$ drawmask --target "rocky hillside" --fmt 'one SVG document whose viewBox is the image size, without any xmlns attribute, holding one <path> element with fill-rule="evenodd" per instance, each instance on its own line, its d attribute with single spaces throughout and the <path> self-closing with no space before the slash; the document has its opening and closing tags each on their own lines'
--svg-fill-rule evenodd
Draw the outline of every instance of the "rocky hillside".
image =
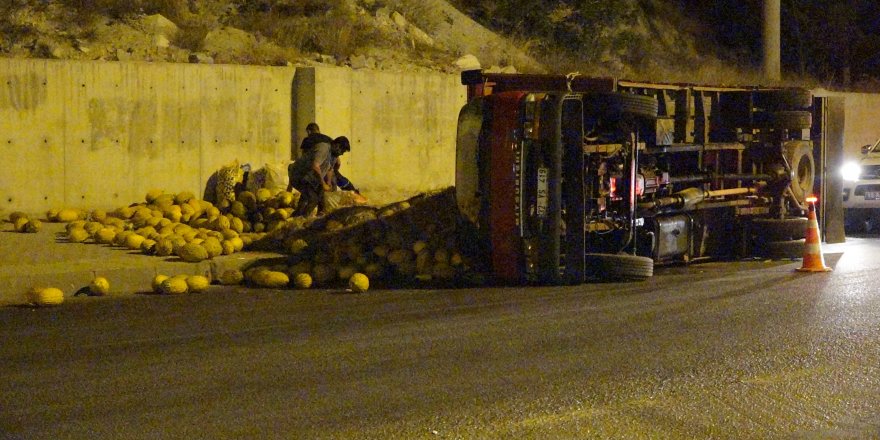
<svg viewBox="0 0 880 440">
<path fill-rule="evenodd" d="M 209 0 L 197 1 L 177 0 L 141 1 L 101 0 L 7 0 L 0 5 L 0 57 L 94 60 L 275 65 L 333 65 L 396 71 L 437 71 L 451 73 L 477 62 L 484 68 L 524 72 L 580 72 L 587 75 L 615 75 L 639 80 L 740 83 L 753 79 L 749 71 L 735 67 L 698 47 L 699 26 L 688 25 L 679 11 L 659 0 L 623 0 L 615 2 L 598 28 L 589 29 L 592 40 L 577 39 L 578 47 L 559 48 L 512 28 L 502 35 L 489 29 L 461 11 L 478 15 L 474 10 L 442 0 L 267 0 L 253 1 Z M 557 7 L 546 18 L 552 24 L 570 26 L 572 32 L 586 32 L 571 26 L 570 18 L 579 11 Z M 525 28 L 542 23 L 520 23 Z"/>
</svg>

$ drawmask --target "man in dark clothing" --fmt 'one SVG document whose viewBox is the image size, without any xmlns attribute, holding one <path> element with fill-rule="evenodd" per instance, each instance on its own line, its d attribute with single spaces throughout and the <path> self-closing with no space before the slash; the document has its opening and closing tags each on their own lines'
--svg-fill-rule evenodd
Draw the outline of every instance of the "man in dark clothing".
<svg viewBox="0 0 880 440">
<path fill-rule="evenodd" d="M 331 142 L 331 138 L 321 133 L 317 123 L 311 122 L 306 127 L 307 136 L 301 143 L 300 148 L 303 153 L 307 152 L 315 145 L 320 142 Z M 333 170 L 335 179 L 331 182 L 331 186 L 335 186 L 342 190 L 354 191 L 359 194 L 360 193 L 350 180 L 341 174 L 339 170 L 341 163 L 337 160 L 334 164 Z"/>
<path fill-rule="evenodd" d="M 313 121 L 306 126 L 307 137 L 302 140 L 300 147 L 301 152 L 304 153 L 310 150 L 315 145 L 320 142 L 326 142 L 328 143 L 332 141 L 330 137 L 321 133 L 318 124 Z"/>
<path fill-rule="evenodd" d="M 338 161 L 338 157 L 351 150 L 349 141 L 345 136 L 341 136 L 328 142 L 320 141 L 312 146 L 297 160 L 288 167 L 289 179 L 288 191 L 295 187 L 300 193 L 300 199 L 293 213 L 294 216 L 300 216 L 309 215 L 320 203 L 323 198 L 323 192 L 332 190 L 334 167 Z"/>
</svg>

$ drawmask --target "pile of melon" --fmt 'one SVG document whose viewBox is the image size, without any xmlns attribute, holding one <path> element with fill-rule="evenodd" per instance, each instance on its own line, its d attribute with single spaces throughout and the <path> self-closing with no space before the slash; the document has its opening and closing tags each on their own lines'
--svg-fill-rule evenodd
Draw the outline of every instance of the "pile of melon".
<svg viewBox="0 0 880 440">
<path fill-rule="evenodd" d="M 159 190 L 153 190 L 147 193 L 144 202 L 118 208 L 112 211 L 94 210 L 90 212 L 68 209 L 47 212 L 48 221 L 67 222 L 66 230 L 68 241 L 79 243 L 85 242 L 123 247 L 132 250 L 141 250 L 144 254 L 166 257 L 175 255 L 188 262 L 196 262 L 241 251 L 250 243 L 263 237 L 267 231 L 277 230 L 282 227 L 304 223 L 305 219 L 290 217 L 297 199 L 292 193 L 283 191 L 273 195 L 268 190 L 260 189 L 257 193 L 241 192 L 235 201 L 224 200 L 216 204 L 196 198 L 191 192 L 169 193 Z"/>
<path fill-rule="evenodd" d="M 48 221 L 67 222 L 66 235 L 69 242 L 111 245 L 162 257 L 176 256 L 186 262 L 197 262 L 247 249 L 274 251 L 288 255 L 281 260 L 257 265 L 246 270 L 220 274 L 215 282 L 227 285 L 246 283 L 252 286 L 272 288 L 294 287 L 303 289 L 315 286 L 325 288 L 346 287 L 355 292 L 365 291 L 370 284 L 388 287 L 482 283 L 479 264 L 481 249 L 474 235 L 459 214 L 452 189 L 423 195 L 381 207 L 361 206 L 342 208 L 316 219 L 291 216 L 297 201 L 297 195 L 284 191 L 273 194 L 262 188 L 254 193 L 245 191 L 236 194 L 235 200 L 213 203 L 199 199 L 189 192 L 172 193 L 156 190 L 147 193 L 144 201 L 110 211 L 94 210 L 90 212 L 68 209 L 47 212 Z M 204 290 L 181 278 L 168 277 L 152 287 L 159 293 L 182 293 Z"/>
<path fill-rule="evenodd" d="M 10 214 L 9 221 L 12 225 L 14 231 L 22 233 L 34 233 L 39 232 L 42 228 L 42 222 L 38 219 L 32 219 L 25 213 L 16 211 Z"/>
<path fill-rule="evenodd" d="M 304 273 L 315 286 L 328 287 L 348 284 L 353 291 L 359 290 L 352 284 L 352 278 L 369 282 L 386 287 L 404 287 L 424 285 L 467 285 L 483 283 L 479 265 L 481 249 L 472 230 L 460 216 L 452 189 L 419 196 L 379 208 L 364 206 L 342 208 L 307 224 L 290 224 L 271 232 L 252 245 L 256 248 L 289 254 L 286 263 L 275 263 L 268 266 L 271 271 L 286 273 L 291 281 Z"/>
</svg>

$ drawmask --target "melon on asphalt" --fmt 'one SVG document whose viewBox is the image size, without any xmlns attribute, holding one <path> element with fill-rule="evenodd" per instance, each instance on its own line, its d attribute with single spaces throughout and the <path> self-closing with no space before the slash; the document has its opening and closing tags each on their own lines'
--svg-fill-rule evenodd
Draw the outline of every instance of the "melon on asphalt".
<svg viewBox="0 0 880 440">
<path fill-rule="evenodd" d="M 57 218 L 59 222 L 70 222 L 78 220 L 80 218 L 79 211 L 72 209 L 63 209 L 58 212 Z"/>
<path fill-rule="evenodd" d="M 126 238 L 125 242 L 125 246 L 129 249 L 134 250 L 140 250 L 141 245 L 142 245 L 146 238 L 143 236 L 135 233 L 133 234 L 129 234 Z"/>
<path fill-rule="evenodd" d="M 26 222 L 23 228 L 23 232 L 28 233 L 34 233 L 39 232 L 42 228 L 42 224 L 40 220 L 35 219 L 31 219 Z"/>
<path fill-rule="evenodd" d="M 349 288 L 353 291 L 357 293 L 361 293 L 367 291 L 369 288 L 369 278 L 365 274 L 361 273 L 354 273 L 349 280 Z"/>
<path fill-rule="evenodd" d="M 161 274 L 157 274 L 153 279 L 151 285 L 153 292 L 158 293 L 162 293 L 161 286 L 163 282 L 169 278 L 169 276 Z"/>
<path fill-rule="evenodd" d="M 234 269 L 225 270 L 220 276 L 219 279 L 220 284 L 225 285 L 239 285 L 244 279 L 244 274 L 240 270 Z"/>
<path fill-rule="evenodd" d="M 196 293 L 205 291 L 210 285 L 210 280 L 206 277 L 202 275 L 190 275 L 185 280 L 187 285 L 190 292 L 196 292 Z"/>
<path fill-rule="evenodd" d="M 110 288 L 109 282 L 106 278 L 98 276 L 93 279 L 89 285 L 89 290 L 92 295 L 99 296 L 103 296 L 109 294 Z"/>
<path fill-rule="evenodd" d="M 186 281 L 186 277 L 173 276 L 161 282 L 160 291 L 165 294 L 182 294 L 187 293 L 188 289 L 188 285 Z"/>
<path fill-rule="evenodd" d="M 68 232 L 68 237 L 69 241 L 76 243 L 81 243 L 85 241 L 89 236 L 88 232 L 83 229 L 79 228 L 75 228 Z"/>
<path fill-rule="evenodd" d="M 111 244 L 117 234 L 116 230 L 112 228 L 104 227 L 96 232 L 94 235 L 94 239 L 96 243 L 103 244 Z"/>
<path fill-rule="evenodd" d="M 312 280 L 311 276 L 307 273 L 297 273 L 294 277 L 294 286 L 299 289 L 309 289 L 312 284 Z"/>
<path fill-rule="evenodd" d="M 26 296 L 26 301 L 30 304 L 38 306 L 53 306 L 60 305 L 64 300 L 64 294 L 60 289 L 52 287 L 36 287 L 29 291 Z"/>
<path fill-rule="evenodd" d="M 155 255 L 160 256 L 170 256 L 173 252 L 174 249 L 173 240 L 166 238 L 157 241 L 154 251 Z"/>
<path fill-rule="evenodd" d="M 18 217 L 20 218 L 16 218 L 13 222 L 13 230 L 16 232 L 24 232 L 25 225 L 30 221 L 27 217 Z"/>
<path fill-rule="evenodd" d="M 270 270 L 266 270 L 255 275 L 253 280 L 259 287 L 274 288 L 279 288 L 287 286 L 289 283 L 289 278 L 287 274 L 283 272 Z"/>
</svg>

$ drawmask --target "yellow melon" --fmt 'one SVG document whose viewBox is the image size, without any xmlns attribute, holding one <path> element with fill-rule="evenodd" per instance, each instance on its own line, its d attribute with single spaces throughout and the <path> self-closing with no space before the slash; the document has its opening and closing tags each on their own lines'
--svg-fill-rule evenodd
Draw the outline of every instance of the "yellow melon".
<svg viewBox="0 0 880 440">
<path fill-rule="evenodd" d="M 16 232 L 24 232 L 25 225 L 30 221 L 27 217 L 18 217 L 20 218 L 16 218 L 13 222 L 13 230 Z"/>
<path fill-rule="evenodd" d="M 23 232 L 28 233 L 35 233 L 39 232 L 42 228 L 42 221 L 35 219 L 31 219 L 26 222 L 23 228 Z"/>
<path fill-rule="evenodd" d="M 367 291 L 369 288 L 369 278 L 365 274 L 361 273 L 354 273 L 349 280 L 349 287 L 353 292 L 360 293 Z"/>
<path fill-rule="evenodd" d="M 52 287 L 37 287 L 30 290 L 27 294 L 26 302 L 38 306 L 54 306 L 62 304 L 64 300 L 64 294 L 60 289 Z"/>
<path fill-rule="evenodd" d="M 94 239 L 96 243 L 103 244 L 112 244 L 113 240 L 117 234 L 116 230 L 112 228 L 105 227 L 97 231 L 94 235 Z"/>
<path fill-rule="evenodd" d="M 75 228 L 68 232 L 68 240 L 75 243 L 81 243 L 85 241 L 89 236 L 88 232 L 83 229 L 79 228 Z"/>
<path fill-rule="evenodd" d="M 229 255 L 235 252 L 235 247 L 233 243 L 229 240 L 222 240 L 224 241 L 220 242 L 222 249 L 222 255 Z"/>
<path fill-rule="evenodd" d="M 209 258 L 207 250 L 201 245 L 193 243 L 188 243 L 177 249 L 177 255 L 186 262 L 199 262 Z"/>
<path fill-rule="evenodd" d="M 141 246 L 146 239 L 144 236 L 134 233 L 136 234 L 129 234 L 126 238 L 125 242 L 125 246 L 129 249 L 134 250 L 140 250 Z"/>
<path fill-rule="evenodd" d="M 186 281 L 186 277 L 173 276 L 161 282 L 160 291 L 165 294 L 182 294 L 187 293 L 188 289 L 188 285 Z"/>
<path fill-rule="evenodd" d="M 148 203 L 152 203 L 157 199 L 164 194 L 164 191 L 160 189 L 149 189 L 145 196 L 145 201 Z"/>
<path fill-rule="evenodd" d="M 219 280 L 220 284 L 225 285 L 239 285 L 244 279 L 243 273 L 239 270 L 234 269 L 230 269 L 225 271 L 220 275 Z"/>
<path fill-rule="evenodd" d="M 156 249 L 157 241 L 152 239 L 145 239 L 142 243 L 140 249 L 144 254 L 149 255 L 153 255 Z"/>
<path fill-rule="evenodd" d="M 195 199 L 195 195 L 191 192 L 187 191 L 185 191 L 178 193 L 174 198 L 174 202 L 179 205 L 180 205 L 187 202 L 192 199 Z"/>
<path fill-rule="evenodd" d="M 103 210 L 99 209 L 94 209 L 91 213 L 89 217 L 94 221 L 101 222 L 105 221 L 107 217 L 107 212 Z"/>
<path fill-rule="evenodd" d="M 262 271 L 259 271 L 253 276 L 252 281 L 257 285 L 261 287 L 272 288 L 279 288 L 287 286 L 289 283 L 289 278 L 287 274 L 283 272 L 270 270 L 266 270 Z"/>
<path fill-rule="evenodd" d="M 301 239 L 295 239 L 290 242 L 289 248 L 289 252 L 294 255 L 297 255 L 304 251 L 308 248 L 308 244 L 305 240 Z"/>
<path fill-rule="evenodd" d="M 188 287 L 189 292 L 194 292 L 196 293 L 205 291 L 210 285 L 210 280 L 206 277 L 202 275 L 190 275 L 185 280 Z"/>
<path fill-rule="evenodd" d="M 272 197 L 272 194 L 270 190 L 266 188 L 259 188 L 256 192 L 255 197 L 256 195 L 257 202 L 262 203 L 266 202 L 268 200 Z"/>
<path fill-rule="evenodd" d="M 79 211 L 72 209 L 63 209 L 58 212 L 57 218 L 59 222 L 70 222 L 74 221 L 79 220 Z"/>
<path fill-rule="evenodd" d="M 299 289 L 309 289 L 312 284 L 312 280 L 311 276 L 307 273 L 299 273 L 294 276 L 294 286 Z"/>
<path fill-rule="evenodd" d="M 103 296 L 109 294 L 110 288 L 109 281 L 105 278 L 100 276 L 94 278 L 89 285 L 89 290 L 92 295 L 99 296 Z"/>
<path fill-rule="evenodd" d="M 223 254 L 223 247 L 221 243 L 217 238 L 213 237 L 208 237 L 205 241 L 201 243 L 201 246 L 204 247 L 208 255 L 208 258 L 213 258 L 219 256 Z"/>
<path fill-rule="evenodd" d="M 158 293 L 162 293 L 161 287 L 162 283 L 170 277 L 166 275 L 158 274 L 153 278 L 151 285 L 153 292 Z"/>
</svg>

